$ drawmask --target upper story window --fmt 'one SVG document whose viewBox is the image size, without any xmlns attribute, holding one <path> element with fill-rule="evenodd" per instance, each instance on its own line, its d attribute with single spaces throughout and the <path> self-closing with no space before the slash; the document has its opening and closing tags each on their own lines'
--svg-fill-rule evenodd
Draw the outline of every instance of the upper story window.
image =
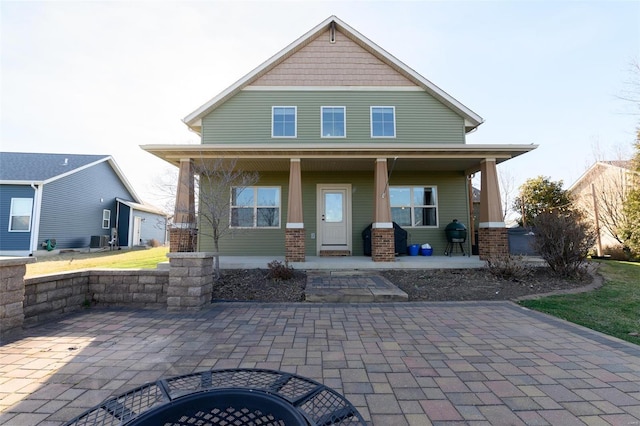
<svg viewBox="0 0 640 426">
<path fill-rule="evenodd" d="M 322 138 L 331 138 L 333 137 L 342 138 L 346 136 L 346 109 L 342 106 L 323 106 L 321 109 L 321 120 Z"/>
<path fill-rule="evenodd" d="M 293 106 L 272 106 L 272 137 L 288 137 L 295 138 L 297 134 L 297 107 Z"/>
<path fill-rule="evenodd" d="M 33 201 L 33 198 L 12 198 L 11 201 L 10 211 L 9 232 L 29 232 L 30 230 Z"/>
<path fill-rule="evenodd" d="M 391 106 L 371 106 L 371 137 L 388 137 L 392 138 L 396 136 L 395 123 L 395 107 Z"/>
<path fill-rule="evenodd" d="M 408 186 L 394 186 L 389 188 L 392 220 L 401 226 L 422 227 L 438 227 L 437 201 L 437 187 Z"/>
<path fill-rule="evenodd" d="M 255 186 L 253 187 L 233 187 L 231 190 L 231 201 L 230 224 L 234 228 L 280 228 L 280 187 L 269 187 Z"/>
<path fill-rule="evenodd" d="M 110 229 L 110 221 L 111 211 L 107 209 L 105 209 L 103 210 L 102 221 L 102 229 Z"/>
</svg>

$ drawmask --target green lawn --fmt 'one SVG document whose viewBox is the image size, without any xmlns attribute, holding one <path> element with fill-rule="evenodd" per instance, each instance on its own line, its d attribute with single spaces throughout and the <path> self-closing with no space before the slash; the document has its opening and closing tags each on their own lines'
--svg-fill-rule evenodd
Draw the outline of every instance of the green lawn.
<svg viewBox="0 0 640 426">
<path fill-rule="evenodd" d="M 636 344 L 640 344 L 640 263 L 609 261 L 602 261 L 599 270 L 604 279 L 604 285 L 600 288 L 591 292 L 571 295 L 554 296 L 536 300 L 522 301 L 521 305 L 531 309 L 537 310 Z"/>
<path fill-rule="evenodd" d="M 101 252 L 85 253 L 75 252 L 56 255 L 47 255 L 39 257 L 35 263 L 28 264 L 26 267 L 26 276 L 29 277 L 46 274 L 93 268 L 94 269 L 106 268 L 115 269 L 154 269 L 159 262 L 167 261 L 168 247 L 158 247 L 149 249 L 137 250 L 103 251 Z"/>
</svg>

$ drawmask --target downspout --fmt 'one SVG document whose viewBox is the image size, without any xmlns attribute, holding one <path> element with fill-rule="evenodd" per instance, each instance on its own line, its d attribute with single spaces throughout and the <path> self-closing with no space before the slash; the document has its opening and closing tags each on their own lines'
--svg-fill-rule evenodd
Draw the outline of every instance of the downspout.
<svg viewBox="0 0 640 426">
<path fill-rule="evenodd" d="M 33 212 L 31 222 L 31 233 L 30 246 L 29 250 L 30 252 L 30 256 L 38 249 L 39 229 L 41 211 L 42 195 L 42 189 L 34 183 L 31 183 L 31 187 L 34 191 L 34 199 Z"/>
<path fill-rule="evenodd" d="M 116 202 L 116 218 L 115 223 L 116 235 L 116 239 L 115 243 L 119 248 L 120 244 L 120 240 L 119 223 L 120 206 L 120 203 L 117 199 Z"/>
</svg>

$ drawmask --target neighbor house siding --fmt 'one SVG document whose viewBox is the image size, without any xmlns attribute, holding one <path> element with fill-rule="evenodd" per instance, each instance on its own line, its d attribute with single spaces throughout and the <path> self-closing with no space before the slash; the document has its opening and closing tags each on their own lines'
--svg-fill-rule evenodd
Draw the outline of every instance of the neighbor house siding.
<svg viewBox="0 0 640 426">
<path fill-rule="evenodd" d="M 8 232 L 9 227 L 11 204 L 11 198 L 33 198 L 35 206 L 34 189 L 27 185 L 0 185 L 0 251 L 21 251 L 30 249 L 30 241 L 32 229 L 31 232 Z M 33 220 L 33 210 L 32 212 L 32 222 Z"/>
<path fill-rule="evenodd" d="M 141 230 L 141 238 L 144 244 L 149 244 L 150 240 L 154 239 L 161 244 L 165 244 L 166 230 L 166 218 L 157 214 L 138 210 L 134 210 L 134 217 L 142 217 Z"/>
<path fill-rule="evenodd" d="M 203 118 L 202 144 L 225 143 L 314 143 L 334 143 L 338 142 L 391 144 L 396 143 L 465 143 L 464 119 L 424 91 L 248 91 L 241 92 Z M 346 138 L 339 140 L 320 138 L 320 106 L 346 106 Z M 396 122 L 396 137 L 392 139 L 371 138 L 370 125 L 370 106 L 395 106 Z M 297 138 L 271 138 L 272 106 L 297 106 Z"/>
<path fill-rule="evenodd" d="M 111 220 L 110 227 L 115 227 L 116 213 L 116 205 L 115 198 L 131 199 L 132 197 L 115 172 L 106 161 L 89 168 L 44 185 L 41 209 L 42 213 L 39 238 L 43 241 L 47 239 L 56 239 L 58 248 L 70 248 L 89 247 L 91 235 L 110 235 L 110 229 L 102 229 L 102 215 L 103 209 L 111 209 Z"/>
</svg>

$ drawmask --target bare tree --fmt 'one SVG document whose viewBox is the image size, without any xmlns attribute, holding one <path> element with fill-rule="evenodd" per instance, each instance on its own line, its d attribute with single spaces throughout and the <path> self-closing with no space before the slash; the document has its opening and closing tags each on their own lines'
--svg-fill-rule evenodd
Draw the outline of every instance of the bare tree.
<svg viewBox="0 0 640 426">
<path fill-rule="evenodd" d="M 215 251 L 219 254 L 219 241 L 224 236 L 237 231 L 234 227 L 242 227 L 242 221 L 247 219 L 247 215 L 253 215 L 253 209 L 234 208 L 247 192 L 258 182 L 259 176 L 257 172 L 247 172 L 236 169 L 237 159 L 201 159 L 196 161 L 194 165 L 195 185 L 197 193 L 198 207 L 198 236 L 209 236 L 213 242 Z M 214 256 L 214 272 L 217 279 L 221 276 L 218 256 Z M 261 221 L 270 219 L 262 217 Z"/>
<path fill-rule="evenodd" d="M 498 172 L 498 176 L 500 188 L 503 221 L 506 221 L 507 217 L 514 212 L 512 209 L 513 201 L 517 193 L 517 187 L 514 176 L 510 169 L 503 165 L 501 165 Z"/>
</svg>

